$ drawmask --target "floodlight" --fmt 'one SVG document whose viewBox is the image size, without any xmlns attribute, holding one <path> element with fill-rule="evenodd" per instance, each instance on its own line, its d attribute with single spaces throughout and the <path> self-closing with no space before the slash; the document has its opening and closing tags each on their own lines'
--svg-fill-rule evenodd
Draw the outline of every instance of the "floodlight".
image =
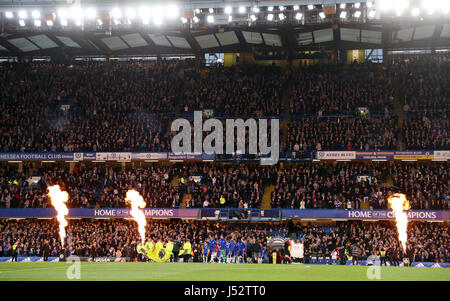
<svg viewBox="0 0 450 301">
<path fill-rule="evenodd" d="M 87 9 L 86 10 L 86 17 L 89 19 L 95 19 L 97 15 L 97 13 L 95 9 L 93 8 L 89 8 Z"/>
<path fill-rule="evenodd" d="M 160 26 L 158 25 L 162 25 L 163 21 L 163 17 L 161 16 L 156 16 L 154 19 L 154 24 Z"/>
<path fill-rule="evenodd" d="M 18 15 L 20 19 L 26 19 L 28 16 L 27 12 L 25 11 L 19 11 Z"/>
<path fill-rule="evenodd" d="M 47 20 L 46 22 L 47 26 L 53 26 L 53 24 L 54 24 L 52 20 Z"/>
<path fill-rule="evenodd" d="M 36 10 L 35 10 L 33 11 L 32 12 L 32 17 L 36 19 L 40 18 L 40 11 Z"/>
<path fill-rule="evenodd" d="M 120 9 L 118 8 L 113 8 L 111 12 L 111 16 L 115 19 L 121 18 L 122 17 L 122 13 Z"/>
<path fill-rule="evenodd" d="M 301 20 L 303 15 L 301 14 L 303 13 L 298 13 L 295 15 L 295 19 L 297 20 Z"/>
<path fill-rule="evenodd" d="M 232 7 L 228 6 L 226 8 L 225 6 L 224 12 L 227 14 L 231 14 L 232 12 Z"/>
<path fill-rule="evenodd" d="M 19 20 L 19 25 L 23 27 L 24 25 L 25 27 L 25 21 L 22 19 Z"/>
<path fill-rule="evenodd" d="M 13 18 L 13 13 L 9 11 L 7 12 L 5 12 L 5 17 L 8 18 Z"/>
<path fill-rule="evenodd" d="M 126 11 L 126 17 L 130 19 L 131 19 L 135 18 L 136 14 L 136 10 L 135 12 L 134 8 L 128 8 Z"/>
<path fill-rule="evenodd" d="M 239 7 L 238 11 L 240 12 L 238 13 L 245 13 L 246 11 L 246 7 Z"/>
<path fill-rule="evenodd" d="M 272 21 L 274 16 L 273 14 L 268 14 L 268 18 L 267 16 L 268 21 Z"/>
<path fill-rule="evenodd" d="M 342 11 L 340 14 L 340 18 L 345 19 L 347 14 L 347 12 L 346 11 Z"/>
<path fill-rule="evenodd" d="M 146 6 L 144 6 L 139 9 L 138 13 L 141 19 L 142 17 L 143 21 L 145 19 L 149 19 L 150 15 L 150 8 Z"/>
<path fill-rule="evenodd" d="M 407 0 L 399 0 L 395 1 L 394 7 L 397 13 L 398 15 L 400 11 L 400 15 L 409 5 L 409 1 Z"/>
<path fill-rule="evenodd" d="M 166 16 L 170 19 L 174 19 L 178 17 L 179 15 L 179 8 L 178 6 L 174 4 L 171 4 L 166 7 Z"/>
<path fill-rule="evenodd" d="M 391 9 L 392 7 L 392 0 L 379 0 L 379 7 L 382 11 L 386 11 Z"/>
<path fill-rule="evenodd" d="M 320 12 L 319 15 L 320 18 L 323 19 L 326 17 L 325 13 L 324 12 Z"/>
<path fill-rule="evenodd" d="M 259 13 L 260 11 L 259 7 L 256 6 L 252 8 L 253 12 L 255 13 Z"/>
<path fill-rule="evenodd" d="M 76 8 L 72 10 L 72 18 L 76 20 L 81 20 L 83 17 L 83 10 L 80 8 Z"/>
<path fill-rule="evenodd" d="M 60 9 L 57 14 L 58 18 L 63 19 L 67 19 L 68 17 L 68 13 L 66 9 Z"/>
<path fill-rule="evenodd" d="M 40 19 L 36 19 L 35 21 L 34 19 L 34 24 L 36 27 L 40 27 L 42 23 Z"/>
</svg>

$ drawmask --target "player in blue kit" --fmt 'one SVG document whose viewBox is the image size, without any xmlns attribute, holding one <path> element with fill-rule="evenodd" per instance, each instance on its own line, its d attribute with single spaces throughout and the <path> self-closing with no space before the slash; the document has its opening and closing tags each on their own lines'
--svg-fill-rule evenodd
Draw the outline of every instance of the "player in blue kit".
<svg viewBox="0 0 450 301">
<path fill-rule="evenodd" d="M 243 238 L 238 244 L 238 263 L 241 263 L 241 259 L 244 264 L 244 258 L 246 251 L 246 244 Z"/>
<path fill-rule="evenodd" d="M 225 263 L 226 257 L 226 252 L 227 244 L 226 240 L 222 234 L 221 237 L 218 242 L 219 244 L 219 262 Z"/>
<path fill-rule="evenodd" d="M 209 254 L 209 262 L 213 262 L 216 260 L 217 256 L 217 244 L 216 240 L 214 240 L 212 236 L 211 236 L 207 244 L 208 244 Z"/>
<path fill-rule="evenodd" d="M 234 241 L 232 239 L 228 242 L 227 247 L 227 263 L 229 263 L 233 262 L 234 255 L 234 251 L 235 245 Z"/>
<path fill-rule="evenodd" d="M 208 258 L 209 252 L 208 243 L 206 242 L 204 242 L 202 253 L 202 255 L 203 263 L 207 263 L 208 262 Z"/>
</svg>

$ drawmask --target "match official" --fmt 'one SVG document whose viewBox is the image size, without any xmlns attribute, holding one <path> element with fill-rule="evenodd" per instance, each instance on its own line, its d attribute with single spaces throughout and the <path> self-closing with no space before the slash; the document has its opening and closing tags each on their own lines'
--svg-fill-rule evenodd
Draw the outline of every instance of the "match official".
<svg viewBox="0 0 450 301">
<path fill-rule="evenodd" d="M 12 262 L 17 262 L 19 250 L 19 241 L 17 241 L 12 247 Z"/>
<path fill-rule="evenodd" d="M 186 239 L 186 241 L 183 246 L 183 262 L 189 262 L 190 259 L 192 255 L 192 247 L 190 242 L 189 239 Z"/>
</svg>

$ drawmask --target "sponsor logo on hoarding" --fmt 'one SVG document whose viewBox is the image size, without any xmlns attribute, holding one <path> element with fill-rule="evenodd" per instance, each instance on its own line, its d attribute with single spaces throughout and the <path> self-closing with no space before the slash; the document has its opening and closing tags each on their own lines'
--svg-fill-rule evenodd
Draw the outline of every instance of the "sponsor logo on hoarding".
<svg viewBox="0 0 450 301">
<path fill-rule="evenodd" d="M 450 150 L 444 150 L 442 151 L 436 151 L 432 152 L 434 153 L 434 159 L 447 160 L 449 160 L 450 158 Z"/>
<path fill-rule="evenodd" d="M 349 159 L 348 160 L 356 159 L 356 153 L 353 151 L 318 151 L 317 153 L 317 157 L 318 159 L 329 160 Z"/>
<path fill-rule="evenodd" d="M 427 151 L 407 151 L 403 152 L 395 152 L 394 157 L 394 159 L 403 160 L 430 160 L 434 159 L 434 155 L 433 152 Z"/>
</svg>

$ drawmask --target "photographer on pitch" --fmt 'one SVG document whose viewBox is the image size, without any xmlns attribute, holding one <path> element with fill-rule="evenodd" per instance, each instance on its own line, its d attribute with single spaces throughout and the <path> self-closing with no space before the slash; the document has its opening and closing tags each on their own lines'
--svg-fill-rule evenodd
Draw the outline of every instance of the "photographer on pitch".
<svg viewBox="0 0 450 301">
<path fill-rule="evenodd" d="M 362 252 L 362 251 L 355 242 L 351 247 L 352 261 L 352 265 L 358 265 L 358 260 L 360 259 Z"/>
</svg>

